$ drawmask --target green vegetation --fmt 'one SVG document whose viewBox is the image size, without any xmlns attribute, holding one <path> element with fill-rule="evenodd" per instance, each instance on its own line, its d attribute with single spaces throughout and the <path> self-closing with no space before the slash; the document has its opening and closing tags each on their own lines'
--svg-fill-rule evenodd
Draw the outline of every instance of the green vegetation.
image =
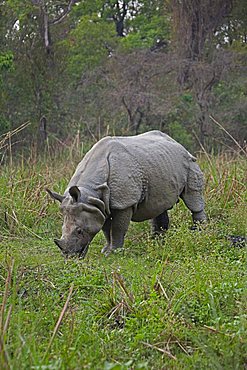
<svg viewBox="0 0 247 370">
<path fill-rule="evenodd" d="M 1 168 L 0 235 L 0 298 L 2 305 L 0 321 L 1 331 L 0 369 L 25 369 L 179 369 L 241 369 L 246 366 L 247 344 L 247 334 L 246 248 L 240 245 L 233 246 L 228 239 L 229 235 L 246 235 L 246 159 L 239 155 L 201 158 L 200 163 L 205 175 L 206 185 L 205 194 L 209 221 L 200 231 L 190 231 L 190 214 L 181 201 L 171 212 L 171 226 L 164 238 L 152 240 L 150 236 L 148 223 L 131 224 L 126 241 L 125 248 L 106 258 L 100 252 L 104 240 L 101 233 L 94 239 L 85 260 L 71 259 L 65 261 L 52 239 L 60 234 L 62 220 L 57 205 L 51 201 L 44 191 L 45 186 L 52 187 L 57 191 L 63 191 L 74 169 L 71 164 L 76 165 L 81 153 L 70 152 L 66 154 L 66 161 L 62 155 L 42 161 L 20 158 L 18 164 L 11 164 Z M 67 311 L 63 310 L 67 300 Z"/>
<path fill-rule="evenodd" d="M 71 144 L 78 130 L 84 141 L 100 138 L 108 134 L 117 135 L 136 134 L 155 128 L 170 133 L 190 150 L 200 149 L 200 142 L 207 151 L 220 152 L 233 145 L 209 117 L 213 116 L 243 147 L 247 139 L 246 132 L 247 113 L 246 73 L 247 33 L 246 24 L 247 4 L 246 0 L 187 0 L 94 0 L 26 0 L 0 1 L 0 135 L 16 128 L 27 121 L 31 123 L 28 129 L 19 136 L 17 145 L 13 145 L 14 151 L 32 142 L 38 142 L 42 153 L 48 139 L 54 139 L 58 146 Z M 46 126 L 41 122 L 45 118 Z"/>
<path fill-rule="evenodd" d="M 0 369 L 26 370 L 99 369 L 109 370 L 146 369 L 242 369 L 247 367 L 246 262 L 246 248 L 230 237 L 244 236 L 246 231 L 246 198 L 247 82 L 246 68 L 247 40 L 247 0 L 139 0 L 26 0 L 0 0 L 0 285 Z M 62 220 L 57 204 L 53 203 L 44 191 L 46 186 L 62 193 L 77 164 L 92 143 L 106 135 L 132 135 L 157 128 L 169 134 L 192 152 L 202 150 L 204 154 L 200 160 L 206 182 L 205 193 L 209 222 L 197 231 L 191 231 L 190 214 L 181 201 L 171 212 L 171 226 L 163 239 L 150 238 L 149 223 L 131 224 L 124 249 L 106 258 L 100 253 L 104 237 L 100 232 L 93 241 L 85 260 L 72 259 L 64 260 L 52 239 L 60 236 Z"/>
</svg>

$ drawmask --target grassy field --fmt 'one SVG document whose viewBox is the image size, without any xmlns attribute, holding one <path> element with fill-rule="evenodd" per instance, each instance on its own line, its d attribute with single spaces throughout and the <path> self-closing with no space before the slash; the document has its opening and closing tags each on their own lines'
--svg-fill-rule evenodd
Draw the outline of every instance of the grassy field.
<svg viewBox="0 0 247 370">
<path fill-rule="evenodd" d="M 103 242 L 103 236 L 100 232 L 93 241 L 85 260 L 71 259 L 65 260 L 53 242 L 53 237 L 60 237 L 62 219 L 57 206 L 43 190 L 47 186 L 62 193 L 79 159 L 76 155 L 68 155 L 66 159 L 60 158 L 43 161 L 20 159 L 18 165 L 13 163 L 1 168 L 0 187 L 0 298 L 1 302 L 0 323 L 0 369 L 115 369 L 245 369 L 247 365 L 247 331 L 246 248 L 239 244 L 232 245 L 228 235 L 245 235 L 247 215 L 246 204 L 246 158 L 237 155 L 201 158 L 200 163 L 205 175 L 206 186 L 205 190 L 206 206 L 209 222 L 199 231 L 190 231 L 191 216 L 181 201 L 171 212 L 171 226 L 164 238 L 152 240 L 149 231 L 149 223 L 132 224 L 128 232 L 124 250 L 120 250 L 106 258 L 100 252 Z"/>
</svg>

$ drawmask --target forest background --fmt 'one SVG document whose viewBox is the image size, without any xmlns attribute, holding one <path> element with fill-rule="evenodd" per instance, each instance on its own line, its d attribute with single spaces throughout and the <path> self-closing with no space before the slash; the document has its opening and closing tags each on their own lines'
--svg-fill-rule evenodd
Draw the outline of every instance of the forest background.
<svg viewBox="0 0 247 370">
<path fill-rule="evenodd" d="M 246 263 L 246 187 L 247 163 L 245 154 L 247 129 L 247 0 L 145 0 L 141 1 L 113 0 L 63 0 L 0 0 L 0 369 L 72 370 L 85 369 L 121 370 L 194 369 L 247 369 L 247 318 Z M 190 213 L 181 201 L 170 211 L 171 219 L 170 227 L 164 238 L 151 239 L 149 222 L 131 223 L 124 248 L 106 258 L 100 252 L 105 242 L 101 231 L 95 238 L 85 259 L 65 259 L 52 240 L 61 236 L 62 215 L 45 191 L 46 186 L 62 194 L 78 163 L 92 144 L 105 135 L 131 135 L 158 128 L 175 138 L 192 152 L 203 151 L 202 155 L 196 152 L 205 180 L 205 202 L 208 221 L 199 231 L 191 230 Z"/>
<path fill-rule="evenodd" d="M 105 0 L 64 1 L 36 0 L 29 1 L 9 0 L 0 2 L 0 136 L 26 123 L 28 127 L 19 134 L 17 139 L 12 138 L 12 149 L 36 147 L 42 151 L 49 143 L 50 149 L 68 146 L 74 143 L 95 141 L 107 134 L 120 135 L 135 134 L 154 129 L 159 129 L 169 134 L 192 151 L 202 148 L 216 152 L 224 150 L 235 145 L 231 134 L 241 146 L 245 145 L 247 130 L 247 75 L 246 71 L 247 43 L 247 3 L 243 0 L 188 0 L 184 1 L 174 0 Z"/>
</svg>

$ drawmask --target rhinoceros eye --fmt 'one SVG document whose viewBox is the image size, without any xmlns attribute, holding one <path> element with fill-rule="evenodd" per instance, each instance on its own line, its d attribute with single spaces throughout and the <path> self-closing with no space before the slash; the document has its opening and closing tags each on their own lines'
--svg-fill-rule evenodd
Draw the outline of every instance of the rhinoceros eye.
<svg viewBox="0 0 247 370">
<path fill-rule="evenodd" d="M 79 235 L 83 234 L 83 232 L 78 226 L 76 229 L 76 233 Z"/>
</svg>

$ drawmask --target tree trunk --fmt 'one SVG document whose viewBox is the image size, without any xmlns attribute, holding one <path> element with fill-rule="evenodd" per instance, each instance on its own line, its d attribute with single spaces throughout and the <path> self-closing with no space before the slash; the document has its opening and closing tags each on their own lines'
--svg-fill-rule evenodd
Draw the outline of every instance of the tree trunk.
<svg viewBox="0 0 247 370">
<path fill-rule="evenodd" d="M 40 151 L 44 149 L 46 145 L 47 139 L 47 120 L 45 116 L 42 116 L 40 119 L 39 124 L 39 128 L 38 143 L 38 147 Z"/>
</svg>

